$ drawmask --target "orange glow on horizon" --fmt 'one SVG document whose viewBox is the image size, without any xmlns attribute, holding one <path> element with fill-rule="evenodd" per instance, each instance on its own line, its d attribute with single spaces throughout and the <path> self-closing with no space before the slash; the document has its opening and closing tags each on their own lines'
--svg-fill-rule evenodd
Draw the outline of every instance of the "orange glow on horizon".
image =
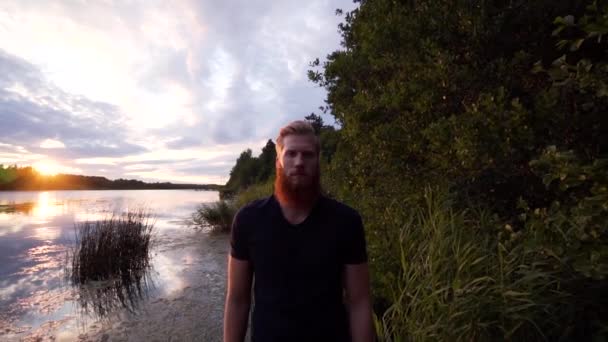
<svg viewBox="0 0 608 342">
<path fill-rule="evenodd" d="M 39 173 L 45 176 L 53 176 L 59 173 L 59 171 L 61 167 L 55 163 L 51 162 L 38 162 L 33 165 L 33 166 Z"/>
</svg>

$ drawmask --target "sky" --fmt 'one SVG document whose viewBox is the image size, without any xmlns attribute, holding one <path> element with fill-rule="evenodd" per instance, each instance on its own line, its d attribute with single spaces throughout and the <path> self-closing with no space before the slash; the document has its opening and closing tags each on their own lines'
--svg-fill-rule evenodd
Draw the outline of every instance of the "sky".
<svg viewBox="0 0 608 342">
<path fill-rule="evenodd" d="M 328 54 L 341 48 L 337 26 L 343 18 L 335 15 L 336 9 L 351 10 L 355 7 L 351 0 L 187 0 L 179 1 L 123 0 L 71 1 L 5 0 L 0 2 L 0 165 L 31 165 L 47 173 L 67 173 L 179 183 L 225 183 L 238 155 L 248 147 L 257 155 L 268 139 L 275 139 L 280 126 L 319 110 L 327 93 L 307 79 L 308 64 L 318 57 L 323 61 Z M 322 116 L 327 123 L 333 123 L 331 116 Z"/>
</svg>

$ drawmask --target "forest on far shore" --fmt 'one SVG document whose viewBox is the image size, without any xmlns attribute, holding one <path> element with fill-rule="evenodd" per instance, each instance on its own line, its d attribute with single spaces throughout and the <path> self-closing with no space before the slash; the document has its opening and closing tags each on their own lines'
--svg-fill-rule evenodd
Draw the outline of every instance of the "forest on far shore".
<svg viewBox="0 0 608 342">
<path fill-rule="evenodd" d="M 0 165 L 0 190 L 110 190 L 127 190 L 150 189 L 188 189 L 211 190 L 220 190 L 223 186 L 211 184 L 177 184 L 166 182 L 147 183 L 139 180 L 129 179 L 122 179 L 110 180 L 104 177 L 64 174 L 59 174 L 51 176 L 41 174 L 31 167 L 8 166 Z"/>
</svg>

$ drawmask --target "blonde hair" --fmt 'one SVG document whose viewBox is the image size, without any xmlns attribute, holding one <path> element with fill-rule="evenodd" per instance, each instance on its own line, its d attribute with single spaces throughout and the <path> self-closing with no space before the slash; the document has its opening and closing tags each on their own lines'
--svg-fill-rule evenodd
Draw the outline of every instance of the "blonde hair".
<svg viewBox="0 0 608 342">
<path fill-rule="evenodd" d="M 314 137 L 315 144 L 315 148 L 318 156 L 320 149 L 320 143 L 319 139 L 316 135 L 313 126 L 309 122 L 301 120 L 296 120 L 281 128 L 279 134 L 276 139 L 276 143 L 275 148 L 278 156 L 280 156 L 283 149 L 284 145 L 283 139 L 287 136 L 292 135 L 309 135 Z"/>
</svg>

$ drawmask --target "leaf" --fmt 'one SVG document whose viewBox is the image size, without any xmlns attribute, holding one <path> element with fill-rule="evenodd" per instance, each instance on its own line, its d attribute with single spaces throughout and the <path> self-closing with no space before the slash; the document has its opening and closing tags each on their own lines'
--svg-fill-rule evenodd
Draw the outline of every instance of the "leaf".
<svg viewBox="0 0 608 342">
<path fill-rule="evenodd" d="M 574 25 L 575 18 L 571 15 L 568 15 L 564 17 L 559 16 L 554 19 L 553 23 L 557 25 L 563 25 L 570 26 Z"/>
<path fill-rule="evenodd" d="M 557 27 L 556 29 L 552 31 L 552 36 L 556 36 L 567 26 L 562 26 L 564 25 Z"/>
<path fill-rule="evenodd" d="M 556 46 L 558 49 L 562 49 L 571 42 L 569 41 L 571 40 L 569 40 L 563 39 L 565 40 L 560 40 L 556 45 Z"/>
<path fill-rule="evenodd" d="M 575 41 L 571 43 L 570 47 L 570 51 L 575 51 L 579 49 L 582 44 L 585 40 L 586 39 L 581 38 L 580 39 L 576 39 Z"/>
<path fill-rule="evenodd" d="M 543 66 L 542 61 L 536 61 L 538 62 L 534 63 L 532 70 L 533 73 L 537 73 L 544 72 L 545 70 Z"/>
</svg>

